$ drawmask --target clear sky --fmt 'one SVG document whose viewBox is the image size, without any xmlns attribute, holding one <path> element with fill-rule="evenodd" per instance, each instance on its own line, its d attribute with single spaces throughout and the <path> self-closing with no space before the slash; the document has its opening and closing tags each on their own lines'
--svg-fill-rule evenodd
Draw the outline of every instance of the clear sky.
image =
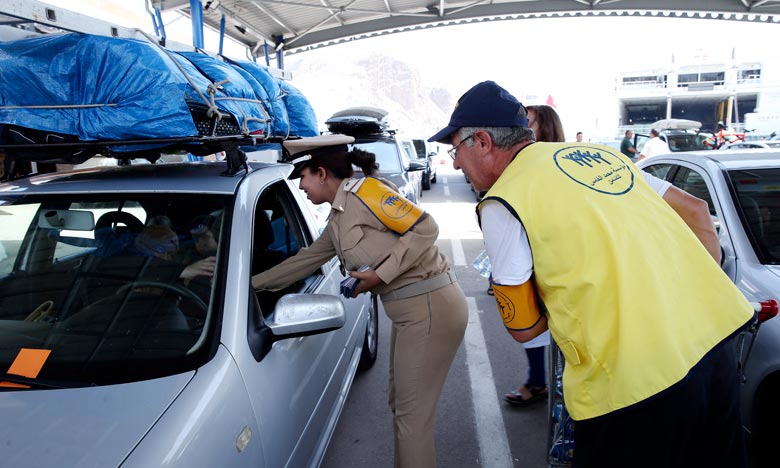
<svg viewBox="0 0 780 468">
<path fill-rule="evenodd" d="M 706 56 L 710 62 L 729 64 L 733 53 L 737 62 L 761 61 L 779 57 L 780 24 L 749 23 L 745 22 L 651 17 L 592 17 L 588 18 L 551 18 L 499 21 L 434 28 L 361 40 L 288 56 L 287 62 L 303 60 L 314 54 L 342 61 L 345 55 L 382 53 L 398 57 L 417 66 L 427 80 L 448 89 L 456 98 L 477 82 L 487 79 L 496 81 L 522 100 L 544 100 L 548 94 L 553 96 L 568 135 L 580 130 L 596 138 L 609 138 L 616 124 L 615 80 L 618 73 L 653 69 L 668 70 L 674 62 L 688 64 Z M 151 20 L 144 8 L 144 0 L 58 0 L 61 6 L 126 25 L 152 31 Z M 167 35 L 180 42 L 191 43 L 191 27 L 187 18 L 170 23 L 175 16 L 165 16 Z M 219 44 L 216 34 L 206 35 L 206 49 L 216 50 Z M 243 57 L 243 50 L 237 48 L 228 50 L 226 54 Z"/>
</svg>

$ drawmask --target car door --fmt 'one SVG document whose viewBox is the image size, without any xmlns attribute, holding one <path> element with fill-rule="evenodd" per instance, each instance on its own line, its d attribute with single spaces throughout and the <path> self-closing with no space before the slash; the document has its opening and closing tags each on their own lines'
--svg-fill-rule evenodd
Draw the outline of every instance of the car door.
<svg viewBox="0 0 780 468">
<path fill-rule="evenodd" d="M 351 378 L 354 368 L 351 363 L 357 314 L 353 306 L 358 299 L 349 300 L 347 306 L 347 323 L 341 328 L 325 333 L 288 339 L 274 342 L 263 320 L 273 315 L 275 302 L 286 293 L 313 293 L 338 295 L 341 277 L 336 263 L 329 261 L 322 267 L 316 268 L 304 279 L 278 292 L 260 292 L 248 302 L 248 325 L 247 336 L 254 359 L 242 359 L 239 363 L 261 432 L 260 436 L 268 467 L 307 466 L 323 451 L 342 399 L 342 391 Z M 319 231 L 310 225 L 311 217 L 307 210 L 302 210 L 298 199 L 285 181 L 280 180 L 260 190 L 251 211 L 252 224 L 250 273 L 258 273 L 272 267 L 312 243 Z"/>
<path fill-rule="evenodd" d="M 736 255 L 730 231 L 727 226 L 724 214 L 724 201 L 720 198 L 728 194 L 719 192 L 716 188 L 719 182 L 703 167 L 685 162 L 674 164 L 659 161 L 658 163 L 646 165 L 643 169 L 657 177 L 667 179 L 676 187 L 707 202 L 710 214 L 715 225 L 722 251 L 723 256 L 721 264 L 724 270 L 734 282 L 736 276 Z"/>
</svg>

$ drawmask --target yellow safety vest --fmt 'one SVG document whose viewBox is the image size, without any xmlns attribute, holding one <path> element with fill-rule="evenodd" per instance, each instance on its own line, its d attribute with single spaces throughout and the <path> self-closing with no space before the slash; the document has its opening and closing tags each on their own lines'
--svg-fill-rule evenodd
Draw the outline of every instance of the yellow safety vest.
<svg viewBox="0 0 780 468">
<path fill-rule="evenodd" d="M 605 146 L 568 143 L 535 143 L 522 149 L 484 198 L 501 201 L 521 221 L 527 232 L 533 256 L 535 281 L 540 295 L 548 310 L 548 326 L 566 361 L 563 381 L 565 400 L 570 413 L 575 420 L 597 417 L 645 400 L 681 380 L 706 353 L 749 321 L 753 309 L 674 210 L 647 185 L 638 169 L 624 155 Z"/>
</svg>

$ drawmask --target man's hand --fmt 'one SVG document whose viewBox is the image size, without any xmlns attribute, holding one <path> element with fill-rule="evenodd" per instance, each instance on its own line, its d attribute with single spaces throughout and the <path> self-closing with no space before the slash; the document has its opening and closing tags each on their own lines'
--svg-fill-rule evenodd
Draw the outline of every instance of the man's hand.
<svg viewBox="0 0 780 468">
<path fill-rule="evenodd" d="M 185 268 L 180 275 L 180 279 L 190 280 L 198 276 L 204 276 L 213 277 L 215 268 L 215 256 L 211 256 L 195 262 Z"/>
<path fill-rule="evenodd" d="M 351 297 L 355 298 L 362 293 L 367 292 L 382 283 L 381 279 L 374 270 L 368 270 L 363 272 L 353 271 L 349 271 L 348 275 L 360 280 L 355 289 Z"/>
</svg>

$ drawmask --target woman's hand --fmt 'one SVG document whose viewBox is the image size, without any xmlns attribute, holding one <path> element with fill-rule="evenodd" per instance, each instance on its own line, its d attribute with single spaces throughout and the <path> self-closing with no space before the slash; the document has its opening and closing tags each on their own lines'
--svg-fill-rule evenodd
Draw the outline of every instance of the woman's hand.
<svg viewBox="0 0 780 468">
<path fill-rule="evenodd" d="M 374 270 L 368 270 L 363 272 L 353 271 L 348 271 L 348 275 L 360 280 L 355 289 L 351 297 L 355 298 L 362 293 L 367 292 L 382 283 L 381 279 Z"/>
</svg>

